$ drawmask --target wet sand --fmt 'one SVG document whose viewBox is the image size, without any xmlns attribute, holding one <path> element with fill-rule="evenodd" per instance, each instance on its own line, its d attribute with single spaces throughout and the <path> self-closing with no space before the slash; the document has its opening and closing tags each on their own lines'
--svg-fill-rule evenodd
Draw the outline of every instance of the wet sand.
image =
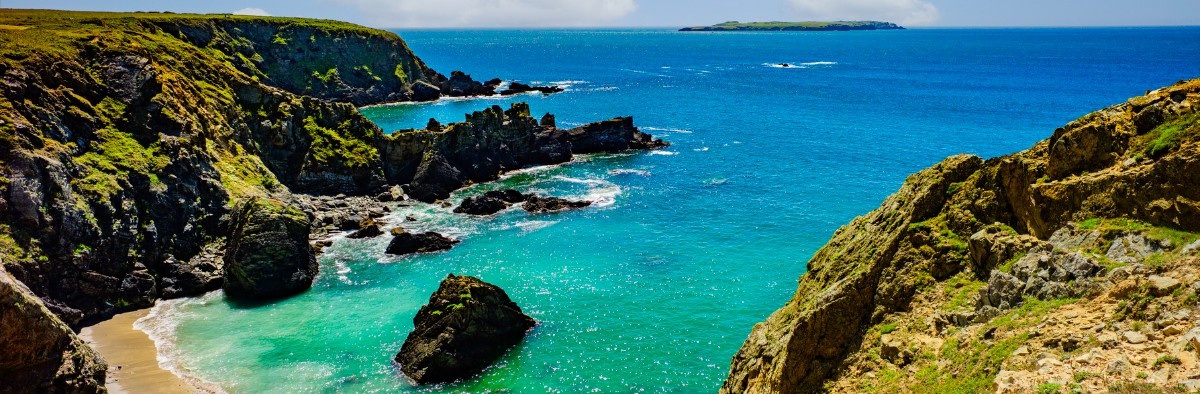
<svg viewBox="0 0 1200 394">
<path fill-rule="evenodd" d="M 157 353 L 154 343 L 146 333 L 133 327 L 133 323 L 138 319 L 147 315 L 150 310 L 145 309 L 117 315 L 111 319 L 90 327 L 83 328 L 80 333 L 80 337 L 100 353 L 109 364 L 106 385 L 110 393 L 145 393 L 182 394 L 208 391 L 194 388 L 178 376 L 160 367 L 157 361 Z"/>
</svg>

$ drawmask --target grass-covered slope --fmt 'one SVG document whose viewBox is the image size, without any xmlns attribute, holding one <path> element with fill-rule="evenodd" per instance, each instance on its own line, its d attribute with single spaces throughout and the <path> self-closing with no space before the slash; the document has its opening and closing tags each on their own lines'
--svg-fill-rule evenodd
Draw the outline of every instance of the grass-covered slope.
<svg viewBox="0 0 1200 394">
<path fill-rule="evenodd" d="M 893 23 L 876 21 L 844 21 L 822 22 L 815 21 L 797 22 L 741 22 L 731 21 L 709 26 L 699 26 L 683 28 L 679 31 L 842 31 L 865 30 L 901 30 L 905 28 Z"/>
<path fill-rule="evenodd" d="M 756 327 L 734 359 L 722 392 L 905 391 L 957 392 L 1098 389 L 1162 390 L 1195 383 L 1187 381 L 1197 366 L 1191 336 L 1197 320 L 1198 238 L 1200 223 L 1200 79 L 1156 90 L 1074 121 L 1026 151 L 985 161 L 972 156 L 957 156 L 911 176 L 902 188 L 874 211 L 841 228 L 811 260 L 793 299 Z"/>
</svg>

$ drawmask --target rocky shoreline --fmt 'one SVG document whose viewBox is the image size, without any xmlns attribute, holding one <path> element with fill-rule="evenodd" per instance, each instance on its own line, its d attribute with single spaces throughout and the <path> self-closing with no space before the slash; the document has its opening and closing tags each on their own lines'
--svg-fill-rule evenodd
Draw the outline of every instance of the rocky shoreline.
<svg viewBox="0 0 1200 394">
<path fill-rule="evenodd" d="M 357 236 L 383 236 L 378 220 L 394 201 L 410 198 L 433 203 L 465 185 L 497 179 L 500 174 L 529 166 L 570 162 L 574 154 L 655 148 L 666 144 L 638 131 L 630 118 L 618 118 L 573 129 L 558 129 L 551 114 L 535 120 L 523 102 L 505 110 L 496 106 L 471 114 L 462 122 L 386 134 L 357 111 L 359 105 L 497 94 L 501 81 L 478 82 L 460 71 L 446 77 L 427 67 L 396 34 L 333 21 L 267 17 L 24 11 L 0 14 L 0 24 L 32 27 L 29 34 L 4 33 L 12 40 L 0 50 L 5 83 L 0 89 L 0 236 L 0 290 L 20 294 L 29 303 L 0 305 L 0 312 L 18 322 L 42 322 L 61 329 L 61 342 L 45 343 L 46 334 L 0 325 L 5 350 L 36 343 L 46 359 L 27 358 L 8 351 L 0 356 L 0 374 L 32 387 L 74 387 L 68 391 L 101 391 L 105 366 L 69 329 L 118 312 L 148 307 L 157 299 L 187 297 L 224 287 L 231 296 L 254 299 L 283 297 L 307 289 L 316 273 L 314 247 L 333 231 L 358 230 Z M 98 38 L 89 42 L 75 39 L 82 33 Z"/>
</svg>

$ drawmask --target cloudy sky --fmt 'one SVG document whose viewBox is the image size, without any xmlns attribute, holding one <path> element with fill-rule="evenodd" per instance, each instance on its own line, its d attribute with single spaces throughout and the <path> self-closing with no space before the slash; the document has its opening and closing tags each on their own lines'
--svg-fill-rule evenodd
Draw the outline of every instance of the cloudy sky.
<svg viewBox="0 0 1200 394">
<path fill-rule="evenodd" d="M 625 27 L 706 25 L 731 20 L 747 21 L 790 20 L 885 20 L 911 26 L 971 27 L 1200 25 L 1200 0 L 805 0 L 210 0 L 206 1 L 92 0 L 0 0 L 2 7 L 121 11 L 164 11 L 210 13 L 239 13 L 338 19 L 376 27 L 417 28 L 554 27 L 615 26 Z"/>
</svg>

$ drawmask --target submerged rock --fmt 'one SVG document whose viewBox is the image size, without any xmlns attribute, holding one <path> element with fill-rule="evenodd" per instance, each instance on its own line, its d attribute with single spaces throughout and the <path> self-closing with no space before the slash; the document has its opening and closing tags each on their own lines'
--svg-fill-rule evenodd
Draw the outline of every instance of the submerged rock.
<svg viewBox="0 0 1200 394">
<path fill-rule="evenodd" d="M 580 201 L 569 200 L 556 197 L 539 197 L 535 195 L 530 195 L 522 206 L 525 211 L 535 214 L 552 213 L 591 206 L 592 202 L 584 200 Z"/>
<path fill-rule="evenodd" d="M 536 321 L 522 312 L 502 289 L 473 277 L 450 274 L 413 319 L 415 329 L 409 334 L 395 359 L 404 374 L 419 384 L 450 382 L 471 377 L 482 371 L 523 339 L 527 332 L 536 325 Z"/>
<path fill-rule="evenodd" d="M 398 232 L 387 247 L 386 253 L 396 255 L 404 255 L 416 253 L 427 253 L 451 249 L 456 244 L 461 241 L 455 240 L 434 232 L 429 232 L 417 234 L 405 232 Z"/>
<path fill-rule="evenodd" d="M 282 201 L 258 198 L 247 201 L 236 210 L 232 232 L 229 237 L 225 252 L 225 273 L 224 288 L 227 295 L 234 298 L 261 299 L 292 295 L 308 289 L 318 271 L 315 255 L 308 243 L 310 229 L 308 216 L 297 208 L 285 205 Z"/>
</svg>

